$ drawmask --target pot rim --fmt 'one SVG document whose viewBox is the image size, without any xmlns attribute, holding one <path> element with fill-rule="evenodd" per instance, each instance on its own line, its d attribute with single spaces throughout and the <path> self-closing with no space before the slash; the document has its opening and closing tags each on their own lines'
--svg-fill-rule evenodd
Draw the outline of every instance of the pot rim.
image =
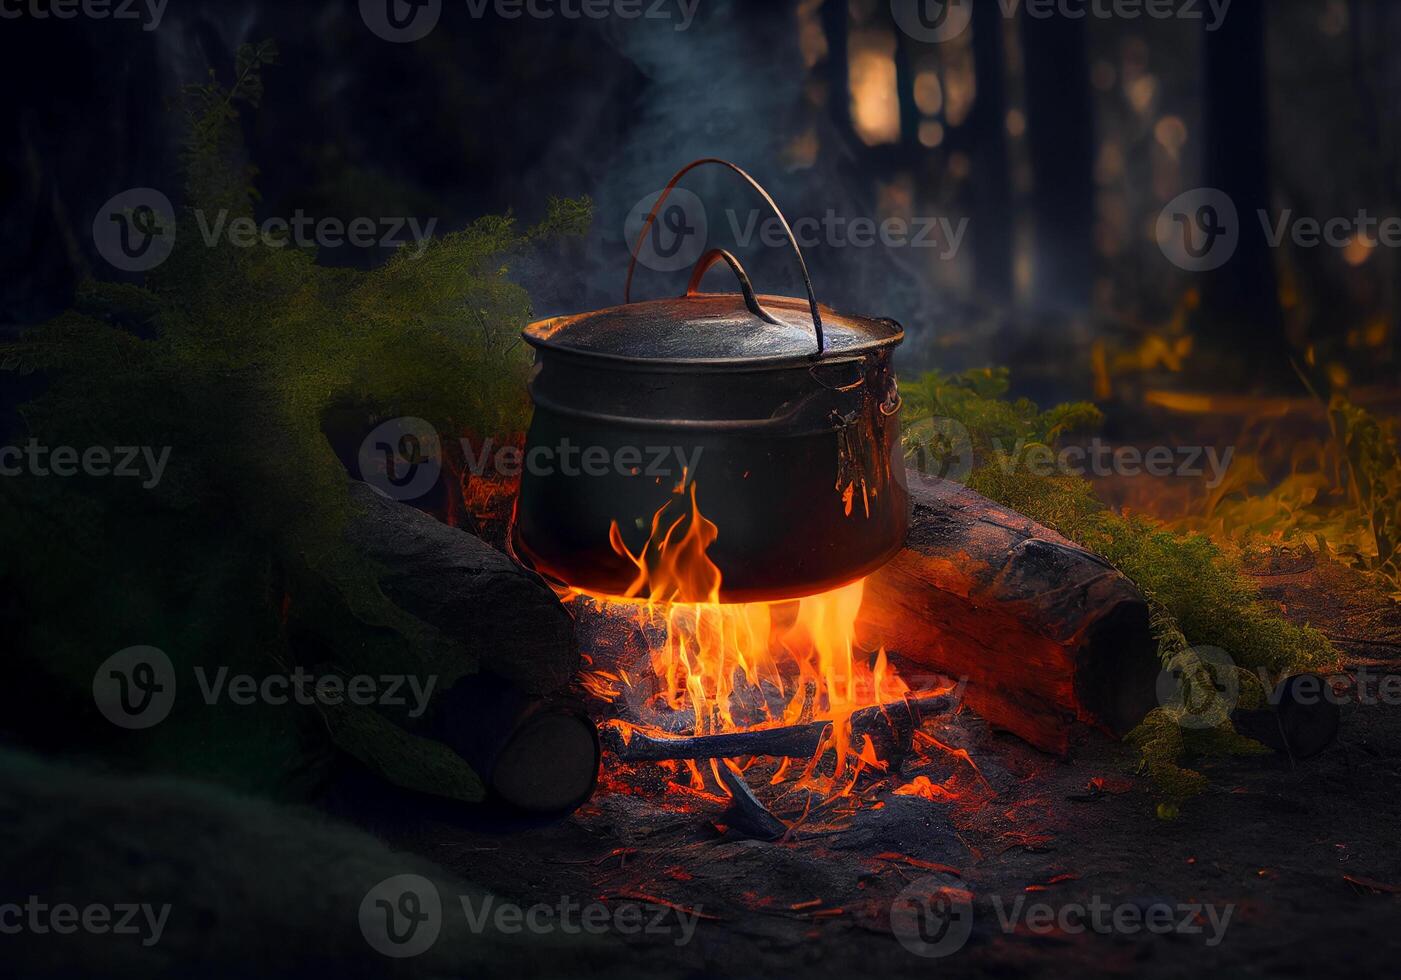
<svg viewBox="0 0 1401 980">
<path fill-rule="evenodd" d="M 522 339 L 537 350 L 657 371 L 714 371 L 718 372 L 761 371 L 787 367 L 809 367 L 818 363 L 840 363 L 861 360 L 872 353 L 892 349 L 903 341 L 905 333 L 903 326 L 893 318 L 841 317 L 822 306 L 823 312 L 833 317 L 868 325 L 883 324 L 890 333 L 837 349 L 787 352 L 769 355 L 722 357 L 651 357 L 610 352 L 561 342 L 551 339 L 571 323 L 602 316 L 627 307 L 614 307 L 605 309 L 545 318 L 531 322 L 521 333 Z M 763 295 L 758 298 L 774 307 L 785 308 L 799 302 L 792 297 Z M 628 304 L 634 311 L 644 304 Z M 659 304 L 675 302 L 663 300 Z M 700 294 L 708 297 L 718 294 Z"/>
</svg>

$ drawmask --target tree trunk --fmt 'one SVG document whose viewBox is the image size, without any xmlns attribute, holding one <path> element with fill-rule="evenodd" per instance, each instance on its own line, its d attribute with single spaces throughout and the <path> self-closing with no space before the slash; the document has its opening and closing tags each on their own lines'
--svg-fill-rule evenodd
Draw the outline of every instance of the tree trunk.
<svg viewBox="0 0 1401 980">
<path fill-rule="evenodd" d="M 975 103 L 963 128 L 970 131 L 973 162 L 973 213 L 976 217 L 973 234 L 975 284 L 979 291 L 993 301 L 1009 301 L 1012 294 L 1012 232 L 1011 187 L 1007 149 L 1005 63 L 1002 31 L 1004 22 L 997 5 L 984 3 L 973 6 L 972 37 L 977 89 Z"/>
<path fill-rule="evenodd" d="M 1265 10 L 1263 0 L 1236 0 L 1226 18 L 1213 30 L 1204 32 L 1203 55 L 1204 146 L 1203 175 L 1205 186 L 1225 192 L 1236 208 L 1239 235 L 1236 250 L 1227 262 L 1204 276 L 1201 313 L 1212 335 L 1228 339 L 1232 356 L 1251 365 L 1246 370 L 1252 381 L 1293 383 L 1279 302 L 1273 255 L 1256 216 L 1271 207 L 1265 55 Z"/>
<path fill-rule="evenodd" d="M 1093 106 L 1091 98 L 1085 20 L 1058 16 L 1031 16 L 1024 13 L 1021 20 L 1028 122 L 1027 135 L 1034 181 L 1031 199 L 1035 245 L 1032 301 L 1039 307 L 1072 311 L 1083 310 L 1090 305 L 1094 268 Z"/>
</svg>

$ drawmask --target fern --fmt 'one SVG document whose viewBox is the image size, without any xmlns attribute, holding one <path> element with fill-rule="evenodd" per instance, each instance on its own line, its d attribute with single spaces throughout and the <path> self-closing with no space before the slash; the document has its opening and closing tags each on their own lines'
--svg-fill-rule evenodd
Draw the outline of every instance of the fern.
<svg viewBox="0 0 1401 980">
<path fill-rule="evenodd" d="M 421 416 L 446 436 L 519 432 L 527 419 L 528 352 L 517 340 L 531 313 L 527 293 L 510 278 L 512 259 L 528 247 L 587 227 L 589 201 L 551 201 L 544 222 L 522 230 L 510 216 L 488 216 L 366 272 L 318 266 L 314 250 L 262 243 L 244 249 L 222 239 L 206 245 L 196 224 L 221 210 L 251 217 L 258 199 L 241 138 L 240 115 L 262 98 L 262 71 L 276 60 L 276 47 L 267 42 L 240 48 L 228 87 L 214 78 L 185 90 L 178 106 L 186 115 L 185 198 L 171 255 L 139 285 L 84 283 L 71 309 L 0 351 L 0 366 L 43 374 L 49 386 L 21 411 L 30 435 L 49 445 L 173 447 L 165 478 L 149 492 L 117 480 L 13 481 L 0 489 L 0 548 L 28 615 L 17 653 L 92 718 L 90 687 L 95 666 L 120 647 L 141 643 L 162 647 L 182 669 L 198 664 L 264 674 L 307 660 L 324 672 L 436 673 L 441 689 L 472 665 L 448 642 L 399 610 L 380 593 L 376 572 L 341 539 L 350 508 L 345 472 L 321 431 L 331 406 L 356 405 L 368 423 L 382 417 Z M 210 775 L 250 788 L 281 793 L 327 759 L 327 733 L 352 731 L 291 708 L 257 714 L 190 709 L 177 712 L 149 735 L 130 740 L 148 765 Z M 64 738 L 97 752 L 113 738 L 101 720 Z M 42 743 L 50 733 L 29 730 L 21 736 Z M 405 759 L 404 771 L 421 771 L 424 761 Z"/>
</svg>

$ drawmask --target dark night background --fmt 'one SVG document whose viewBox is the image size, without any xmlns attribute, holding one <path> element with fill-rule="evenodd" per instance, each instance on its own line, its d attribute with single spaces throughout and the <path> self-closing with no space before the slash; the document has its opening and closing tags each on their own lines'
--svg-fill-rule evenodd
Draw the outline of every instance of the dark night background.
<svg viewBox="0 0 1401 980">
<path fill-rule="evenodd" d="M 1259 235 L 1246 235 L 1225 275 L 1188 275 L 1164 261 L 1151 232 L 1160 207 L 1181 192 L 1204 185 L 1226 190 L 1244 216 L 1261 207 L 1319 216 L 1396 213 L 1398 68 L 1390 55 L 1401 11 L 1381 0 L 1237 0 L 1216 32 L 1199 20 L 999 18 L 993 4 L 974 4 L 974 29 L 943 45 L 906 37 L 881 2 L 702 2 L 687 30 L 674 3 L 667 19 L 585 20 L 473 17 L 462 4 L 446 3 L 436 28 L 419 43 L 388 44 L 369 32 L 352 3 L 171 3 L 157 31 L 129 21 L 4 22 L 7 127 L 1 321 L 11 326 L 38 323 L 64 306 L 82 276 L 110 273 L 93 249 L 87 221 L 110 195 L 129 187 L 177 188 L 177 119 L 162 106 L 184 84 L 201 80 L 210 66 L 227 75 L 238 43 L 273 37 L 282 55 L 267 75 L 265 105 L 244 124 L 265 214 L 434 216 L 445 231 L 486 212 L 538 217 L 548 195 L 589 195 L 597 208 L 590 239 L 519 272 L 542 315 L 619 303 L 628 212 L 684 161 L 710 154 L 749 167 L 791 217 L 923 215 L 970 220 L 962 248 L 949 260 L 938 249 L 822 247 L 807 250 L 820 300 L 840 309 L 896 317 L 910 330 L 903 363 L 956 369 L 995 360 L 1010 364 L 1024 388 L 1046 397 L 1092 392 L 1091 350 L 1096 341 L 1130 359 L 1147 336 L 1195 335 L 1192 385 L 1294 383 L 1286 361 L 1315 344 L 1319 369 L 1332 364 L 1359 382 L 1394 381 L 1395 249 L 1266 249 Z M 722 209 L 757 207 L 736 182 L 702 170 L 687 184 L 711 204 L 710 245 L 731 245 Z M 785 252 L 754 243 L 740 253 L 763 290 L 791 293 L 797 285 Z M 323 251 L 321 262 L 372 265 L 384 253 L 348 247 Z M 679 290 L 681 274 L 640 279 L 643 296 Z M 1190 290 L 1201 294 L 1184 325 L 1176 315 Z"/>
<path fill-rule="evenodd" d="M 471 592 L 447 628 L 391 594 L 370 547 L 341 533 L 370 494 L 355 449 L 384 421 L 430 419 L 448 442 L 526 439 L 530 353 L 515 337 L 527 320 L 621 304 L 638 209 L 686 162 L 716 156 L 746 168 L 791 220 L 843 230 L 804 245 L 817 299 L 840 312 L 895 318 L 907 333 L 896 355 L 906 423 L 969 422 L 980 468 L 967 482 L 993 503 L 1066 538 L 1042 551 L 1034 600 L 1061 592 L 1054 556 L 1081 548 L 1104 574 L 1144 589 L 1156 641 L 1241 638 L 1239 659 L 1322 669 L 1361 663 L 1401 675 L 1401 239 L 1372 241 L 1356 214 L 1401 225 L 1401 5 L 1390 0 L 1206 0 L 1191 5 L 1200 17 L 1005 15 L 1003 0 L 962 0 L 969 28 L 934 42 L 909 29 L 910 0 L 640 0 L 657 17 L 505 17 L 477 0 L 170 0 L 151 31 L 140 20 L 50 17 L 51 0 L 0 0 L 0 451 L 40 433 L 52 444 L 176 446 L 169 479 L 139 491 L 133 481 L 0 479 L 0 904 L 60 883 L 70 896 L 178 895 L 170 938 L 147 958 L 145 950 L 118 948 L 112 975 L 932 975 L 943 963 L 906 957 L 885 925 L 891 897 L 915 877 L 959 866 L 982 895 L 1093 888 L 1144 902 L 1214 896 L 1240 904 L 1236 943 L 1217 952 L 1187 945 L 993 935 L 990 914 L 959 964 L 973 975 L 1273 975 L 1394 964 L 1399 717 L 1394 706 L 1356 712 L 1311 767 L 1265 752 L 1210 757 L 1198 796 L 1158 800 L 1146 777 L 1148 754 L 1104 738 L 1060 759 L 967 713 L 955 745 L 970 746 L 1002 795 L 995 807 L 891 793 L 842 839 L 738 840 L 712 828 L 707 808 L 728 799 L 603 771 L 588 805 L 555 822 L 475 808 L 485 793 L 460 748 L 434 724 L 446 716 L 470 730 L 478 712 L 446 698 L 422 722 L 393 717 L 384 743 L 339 729 L 315 711 L 213 709 L 186 700 L 154 731 L 116 731 L 94 693 L 94 665 L 132 645 L 278 675 L 293 663 L 348 670 L 386 654 L 443 653 L 531 709 L 563 692 L 577 698 L 593 663 L 565 601 L 504 554 L 519 484 L 488 477 L 474 482 L 447 454 L 432 490 L 396 510 L 431 539 L 485 552 L 545 597 L 544 611 L 515 617 L 513 600 Z M 558 216 L 556 199 L 589 199 L 587 232 L 520 241 L 498 229 L 481 255 L 454 241 L 462 292 L 396 267 L 391 247 L 192 248 L 190 89 L 209 80 L 235 88 L 243 45 L 276 42 L 276 60 L 263 66 L 260 105 L 240 96 L 229 141 L 253 174 L 255 217 L 415 219 L 435 234 L 480 228 L 483 216 L 511 214 L 521 230 Z M 524 900 L 563 893 L 592 897 L 628 877 L 725 913 L 685 955 L 663 945 L 461 936 L 403 964 L 370 954 L 348 908 L 401 872 Z M 1094 479 L 974 485 L 992 469 L 980 421 L 996 434 L 1049 445 L 1090 432 L 1123 446 L 1227 447 L 1236 455 L 1221 485 L 1095 472 Z M 734 241 L 767 215 L 747 187 L 720 168 L 699 169 L 681 185 L 699 196 L 706 244 L 738 254 L 761 294 L 803 291 L 791 252 L 765 240 Z M 92 232 L 106 201 L 131 188 L 155 188 L 181 208 L 185 253 L 150 277 L 116 269 Z M 1199 272 L 1176 250 L 1176 213 L 1200 226 L 1223 194 L 1236 209 L 1234 252 Z M 22 948 L 34 975 L 76 976 L 109 955 L 99 936 Z M 1270 246 L 1257 211 L 1276 221 L 1344 219 L 1335 244 Z M 942 231 L 925 246 L 850 241 L 850 222 L 924 224 Z M 421 40 L 392 44 L 370 25 L 390 11 L 440 10 Z M 680 296 L 689 269 L 639 268 L 633 298 Z M 87 347 L 24 345 L 81 307 Z M 565 648 L 559 676 L 539 677 L 521 649 Z M 723 267 L 706 277 L 710 291 L 734 289 Z"/>
</svg>

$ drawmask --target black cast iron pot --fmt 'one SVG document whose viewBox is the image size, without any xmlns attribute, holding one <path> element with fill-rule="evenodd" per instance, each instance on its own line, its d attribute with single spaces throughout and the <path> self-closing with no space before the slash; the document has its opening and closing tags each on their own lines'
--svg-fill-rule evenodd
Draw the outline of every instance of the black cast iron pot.
<svg viewBox="0 0 1401 980">
<path fill-rule="evenodd" d="M 514 543 L 517 553 L 547 576 L 591 592 L 622 595 L 637 578 L 639 568 L 609 542 L 614 524 L 631 555 L 641 554 L 660 508 L 679 517 L 693 490 L 700 511 L 719 531 L 707 554 L 721 572 L 721 601 L 772 600 L 813 594 L 853 581 L 883 564 L 901 547 L 907 528 L 907 494 L 898 482 L 900 397 L 890 358 L 904 331 L 894 320 L 838 315 L 817 303 L 797 241 L 772 199 L 748 174 L 726 161 L 707 159 L 687 165 L 670 180 L 643 226 L 640 247 L 672 187 L 690 170 L 706 162 L 724 165 L 745 179 L 773 209 L 799 258 L 807 299 L 756 295 L 736 257 L 718 248 L 701 257 L 683 298 L 628 303 L 637 250 L 628 271 L 625 306 L 531 323 L 522 336 L 537 349 L 530 389 L 535 409 L 527 440 Z M 696 290 L 707 269 L 723 259 L 737 275 L 742 295 L 702 294 Z"/>
</svg>

